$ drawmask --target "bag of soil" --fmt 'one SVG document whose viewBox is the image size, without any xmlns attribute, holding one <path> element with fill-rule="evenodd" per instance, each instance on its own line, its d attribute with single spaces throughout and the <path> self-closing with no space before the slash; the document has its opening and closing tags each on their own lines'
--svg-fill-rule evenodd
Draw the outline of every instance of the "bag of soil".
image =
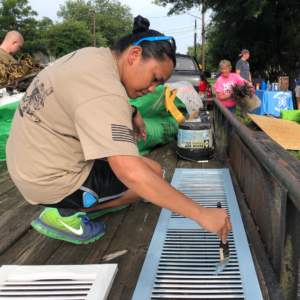
<svg viewBox="0 0 300 300">
<path fill-rule="evenodd" d="M 257 97 L 252 89 L 246 81 L 244 84 L 240 85 L 235 84 L 232 88 L 233 96 L 237 103 L 241 108 L 243 111 L 248 112 L 246 111 L 251 111 L 261 106 L 261 100 Z"/>
<path fill-rule="evenodd" d="M 155 90 L 153 94 L 149 93 L 142 97 L 135 99 L 129 99 L 131 105 L 135 105 L 140 113 L 145 123 L 147 133 L 145 142 L 142 138 L 140 142 L 136 141 L 139 151 L 140 155 L 144 155 L 151 151 L 154 146 L 158 145 L 162 145 L 170 142 L 174 140 L 177 132 L 179 123 L 176 120 L 166 109 L 165 104 L 165 96 L 166 88 L 160 84 Z M 175 97 L 174 103 L 177 108 L 181 111 L 184 116 L 186 116 L 186 108 L 184 104 L 178 97 Z"/>
</svg>

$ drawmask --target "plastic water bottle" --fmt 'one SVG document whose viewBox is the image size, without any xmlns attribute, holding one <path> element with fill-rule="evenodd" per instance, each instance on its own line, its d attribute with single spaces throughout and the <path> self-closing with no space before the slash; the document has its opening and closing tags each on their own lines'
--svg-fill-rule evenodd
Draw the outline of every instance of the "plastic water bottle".
<svg viewBox="0 0 300 300">
<path fill-rule="evenodd" d="M 268 79 L 267 84 L 267 89 L 265 90 L 270 91 L 270 81 Z"/>
<path fill-rule="evenodd" d="M 266 85 L 264 81 L 263 81 L 261 85 L 261 90 L 265 91 L 264 90 L 266 89 Z"/>
</svg>

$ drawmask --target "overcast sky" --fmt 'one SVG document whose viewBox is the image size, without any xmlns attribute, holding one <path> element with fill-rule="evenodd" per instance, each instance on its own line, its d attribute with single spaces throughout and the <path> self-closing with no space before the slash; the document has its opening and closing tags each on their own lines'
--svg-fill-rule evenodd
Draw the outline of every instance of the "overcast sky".
<svg viewBox="0 0 300 300">
<path fill-rule="evenodd" d="M 131 9 L 133 16 L 140 15 L 149 19 L 150 23 L 150 28 L 161 32 L 166 35 L 170 35 L 175 38 L 177 45 L 177 52 L 184 54 L 186 54 L 187 46 L 193 46 L 194 40 L 195 17 L 188 15 L 166 17 L 169 8 L 160 7 L 151 3 L 153 0 L 118 0 L 124 5 L 128 5 Z M 28 0 L 33 9 L 39 13 L 38 20 L 45 16 L 48 17 L 54 21 L 59 21 L 56 14 L 59 9 L 59 4 L 64 4 L 65 0 Z M 197 42 L 201 43 L 201 28 L 202 24 L 200 19 L 197 19 Z M 201 18 L 201 12 L 195 9 L 189 12 Z M 209 14 L 206 14 L 205 20 L 208 21 Z"/>
</svg>

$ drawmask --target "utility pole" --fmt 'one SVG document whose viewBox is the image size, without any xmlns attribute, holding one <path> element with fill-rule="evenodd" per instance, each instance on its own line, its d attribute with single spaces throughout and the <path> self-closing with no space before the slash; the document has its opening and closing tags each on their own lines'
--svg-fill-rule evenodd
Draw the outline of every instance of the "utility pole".
<svg viewBox="0 0 300 300">
<path fill-rule="evenodd" d="M 204 72 L 205 68 L 204 57 L 205 53 L 204 49 L 205 51 L 205 25 L 204 21 L 205 15 L 203 12 L 204 4 L 202 1 L 202 73 Z"/>
<path fill-rule="evenodd" d="M 94 47 L 96 47 L 96 41 L 95 26 L 95 11 L 93 11 L 93 39 Z"/>
<path fill-rule="evenodd" d="M 196 49 L 197 51 L 196 47 L 197 35 L 197 21 L 195 18 L 195 25 L 194 40 L 194 55 L 196 59 L 197 57 Z"/>
</svg>

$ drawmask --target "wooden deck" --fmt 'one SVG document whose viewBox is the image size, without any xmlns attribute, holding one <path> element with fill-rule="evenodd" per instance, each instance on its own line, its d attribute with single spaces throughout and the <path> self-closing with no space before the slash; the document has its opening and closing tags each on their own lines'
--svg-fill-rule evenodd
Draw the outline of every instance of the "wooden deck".
<svg viewBox="0 0 300 300">
<path fill-rule="evenodd" d="M 0 224 L 1 228 L 0 235 L 0 265 L 8 264 L 29 265 L 87 264 L 110 263 L 118 263 L 118 271 L 109 295 L 108 300 L 129 300 L 132 296 L 160 213 L 161 208 L 149 203 L 142 202 L 133 204 L 123 210 L 105 215 L 97 219 L 106 225 L 106 234 L 100 240 L 88 245 L 76 245 L 47 237 L 37 232 L 30 226 L 30 222 L 39 215 L 43 208 L 39 206 L 34 206 L 27 203 L 13 183 L 8 173 L 5 169 L 5 164 L 0 167 Z M 166 171 L 165 179 L 170 182 L 172 178 L 175 168 L 225 168 L 220 149 L 216 149 L 217 156 L 215 160 L 209 163 L 194 163 L 178 160 L 176 154 L 176 140 L 169 144 L 152 150 L 147 156 L 160 163 Z M 256 270 L 260 276 L 260 269 L 256 262 Z M 260 285 L 264 286 L 264 279 L 260 277 Z M 265 295 L 264 299 L 269 298 Z"/>
</svg>

